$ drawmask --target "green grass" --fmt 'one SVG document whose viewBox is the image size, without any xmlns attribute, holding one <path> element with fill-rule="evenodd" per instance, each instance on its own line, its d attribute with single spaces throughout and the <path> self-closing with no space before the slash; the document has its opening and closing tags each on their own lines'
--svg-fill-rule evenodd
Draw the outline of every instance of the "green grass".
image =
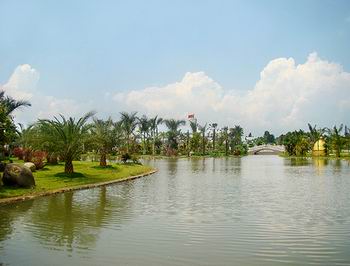
<svg viewBox="0 0 350 266">
<path fill-rule="evenodd" d="M 73 163 L 75 173 L 70 175 L 64 173 L 64 164 L 54 165 L 49 165 L 44 168 L 33 173 L 35 179 L 36 185 L 35 189 L 13 188 L 0 186 L 0 198 L 6 198 L 20 196 L 33 195 L 53 190 L 65 188 L 78 187 L 83 185 L 103 182 L 116 180 L 148 172 L 152 170 L 152 167 L 135 164 L 114 164 L 105 168 L 99 166 L 99 162 L 88 162 L 76 161 Z M 20 162 L 16 161 L 16 163 L 24 163 Z"/>
<path fill-rule="evenodd" d="M 322 156 L 315 156 L 311 154 L 313 153 L 307 153 L 306 155 L 302 156 L 292 156 L 288 155 L 285 151 L 285 153 L 280 153 L 279 156 L 289 158 L 315 158 L 332 159 L 339 159 L 350 160 L 350 154 L 346 152 L 347 153 L 343 152 L 340 155 L 340 157 L 336 157 L 334 153 L 328 155 Z"/>
</svg>

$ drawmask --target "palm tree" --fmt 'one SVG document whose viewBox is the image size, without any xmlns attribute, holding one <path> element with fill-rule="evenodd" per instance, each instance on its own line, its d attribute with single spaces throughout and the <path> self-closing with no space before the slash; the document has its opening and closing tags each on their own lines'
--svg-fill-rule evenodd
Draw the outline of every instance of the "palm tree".
<svg viewBox="0 0 350 266">
<path fill-rule="evenodd" d="M 163 123 L 163 119 L 157 116 L 153 117 L 155 118 L 150 119 L 150 124 L 151 134 L 153 139 L 152 148 L 152 154 L 154 157 L 155 153 L 155 146 L 156 140 L 158 137 L 158 126 Z"/>
<path fill-rule="evenodd" d="M 329 136 L 331 145 L 334 150 L 335 150 L 336 155 L 339 159 L 340 155 L 340 154 L 344 144 L 344 139 L 342 135 L 341 137 L 341 133 L 343 129 L 343 124 L 341 124 L 338 129 L 335 125 L 332 129 L 328 129 Z"/>
<path fill-rule="evenodd" d="M 151 120 L 147 118 L 148 117 L 144 115 L 140 118 L 138 118 L 139 123 L 139 128 L 141 136 L 141 140 L 143 148 L 143 155 L 147 154 L 146 153 L 146 141 L 148 134 L 149 136 L 149 132 L 151 125 L 152 121 Z"/>
<path fill-rule="evenodd" d="M 13 121 L 13 117 L 12 115 L 14 111 L 19 109 L 22 107 L 27 107 L 32 105 L 28 101 L 20 100 L 16 100 L 11 97 L 7 96 L 5 96 L 5 92 L 4 91 L 0 91 L 0 152 L 2 153 L 4 149 L 4 145 L 14 140 L 16 133 L 16 127 Z"/>
<path fill-rule="evenodd" d="M 317 129 L 315 124 L 313 127 L 309 122 L 308 124 L 309 132 L 309 136 L 311 143 L 311 147 L 323 136 L 326 130 L 327 129 L 323 128 Z"/>
<path fill-rule="evenodd" d="M 127 152 L 129 152 L 131 141 L 132 135 L 137 125 L 137 112 L 133 112 L 129 113 L 125 112 L 121 112 L 121 126 L 124 132 L 126 140 L 127 140 Z"/>
<path fill-rule="evenodd" d="M 192 134 L 196 133 L 198 129 L 198 125 L 197 120 L 190 120 L 190 125 L 192 132 Z"/>
<path fill-rule="evenodd" d="M 238 145 L 240 145 L 242 144 L 243 128 L 238 125 L 237 125 L 233 127 L 235 128 L 230 128 L 229 133 L 229 135 L 228 133 L 230 139 L 231 151 L 235 151 Z"/>
<path fill-rule="evenodd" d="M 225 156 L 228 156 L 228 151 L 229 147 L 228 140 L 229 140 L 228 127 L 225 127 L 221 130 L 223 131 L 223 135 L 225 142 Z"/>
<path fill-rule="evenodd" d="M 202 154 L 204 157 L 205 153 L 205 135 L 207 124 L 203 125 L 205 126 L 199 126 L 199 129 L 202 134 Z"/>
<path fill-rule="evenodd" d="M 16 100 L 11 97 L 7 96 L 5 96 L 5 92 L 4 91 L 0 91 L 0 101 L 1 111 L 7 116 L 11 115 L 14 111 L 22 107 L 28 107 L 32 105 L 27 101 L 23 100 Z"/>
<path fill-rule="evenodd" d="M 347 144 L 348 155 L 349 153 L 350 155 L 350 129 L 346 126 L 345 125 L 345 130 L 344 130 L 345 132 L 344 133 Z"/>
<path fill-rule="evenodd" d="M 40 127 L 40 131 L 41 137 L 43 141 L 47 141 L 51 143 L 56 147 L 58 152 L 65 163 L 65 173 L 72 174 L 74 170 L 72 161 L 80 155 L 82 151 L 83 142 L 88 133 L 89 127 L 90 126 L 86 126 L 88 119 L 92 117 L 95 113 L 93 112 L 89 112 L 77 120 L 77 122 L 75 118 L 70 117 L 67 119 L 62 115 L 60 115 L 61 120 L 55 116 L 53 120 L 43 119 L 39 120 L 38 124 Z"/>
<path fill-rule="evenodd" d="M 167 135 L 170 148 L 175 149 L 177 149 L 178 144 L 177 139 L 181 132 L 179 129 L 180 126 L 184 126 L 186 124 L 185 120 L 167 119 L 163 121 L 165 122 L 165 124 L 168 129 Z"/>
<path fill-rule="evenodd" d="M 100 166 L 104 167 L 107 166 L 107 153 L 110 152 L 115 145 L 116 143 L 115 125 L 110 117 L 107 121 L 105 121 L 100 119 L 94 118 L 93 121 L 94 122 L 91 129 L 91 136 L 93 143 L 97 145 L 97 148 L 100 154 Z"/>
<path fill-rule="evenodd" d="M 214 123 L 210 124 L 210 125 L 213 130 L 213 151 L 215 151 L 215 147 L 216 135 L 216 129 L 218 125 L 217 123 Z"/>
</svg>

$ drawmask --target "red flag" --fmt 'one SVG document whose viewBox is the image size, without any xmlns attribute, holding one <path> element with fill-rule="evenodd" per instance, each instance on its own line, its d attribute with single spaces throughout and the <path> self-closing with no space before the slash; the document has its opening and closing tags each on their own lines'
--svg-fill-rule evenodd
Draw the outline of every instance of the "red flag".
<svg viewBox="0 0 350 266">
<path fill-rule="evenodd" d="M 188 114 L 188 119 L 193 119 L 194 118 L 194 114 L 192 113 L 193 114 Z"/>
</svg>

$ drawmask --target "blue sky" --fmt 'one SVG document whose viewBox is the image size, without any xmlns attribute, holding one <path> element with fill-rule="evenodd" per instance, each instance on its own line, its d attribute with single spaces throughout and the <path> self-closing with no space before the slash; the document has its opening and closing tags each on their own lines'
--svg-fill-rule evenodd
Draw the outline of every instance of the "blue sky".
<svg viewBox="0 0 350 266">
<path fill-rule="evenodd" d="M 81 102 L 98 101 L 98 97 L 126 93 L 133 90 L 142 90 L 148 87 L 160 87 L 181 81 L 186 73 L 203 72 L 223 88 L 241 94 L 253 89 L 260 78 L 261 71 L 275 58 L 293 58 L 297 64 L 303 64 L 312 52 L 316 52 L 321 59 L 341 65 L 346 73 L 350 71 L 350 1 L 188 1 L 10 1 L 0 0 L 0 84 L 6 84 L 16 68 L 27 63 L 41 75 L 35 87 L 44 95 Z M 115 112 L 121 111 L 116 107 Z"/>
</svg>

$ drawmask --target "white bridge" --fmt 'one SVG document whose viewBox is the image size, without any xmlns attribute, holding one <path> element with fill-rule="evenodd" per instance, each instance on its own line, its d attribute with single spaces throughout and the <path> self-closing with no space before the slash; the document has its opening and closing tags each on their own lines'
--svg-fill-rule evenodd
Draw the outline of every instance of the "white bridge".
<svg viewBox="0 0 350 266">
<path fill-rule="evenodd" d="M 285 147 L 282 145 L 272 145 L 269 144 L 265 145 L 261 145 L 252 147 L 248 149 L 248 154 L 256 154 L 254 155 L 261 153 L 266 153 L 264 152 L 271 154 L 277 154 L 285 152 Z"/>
</svg>

